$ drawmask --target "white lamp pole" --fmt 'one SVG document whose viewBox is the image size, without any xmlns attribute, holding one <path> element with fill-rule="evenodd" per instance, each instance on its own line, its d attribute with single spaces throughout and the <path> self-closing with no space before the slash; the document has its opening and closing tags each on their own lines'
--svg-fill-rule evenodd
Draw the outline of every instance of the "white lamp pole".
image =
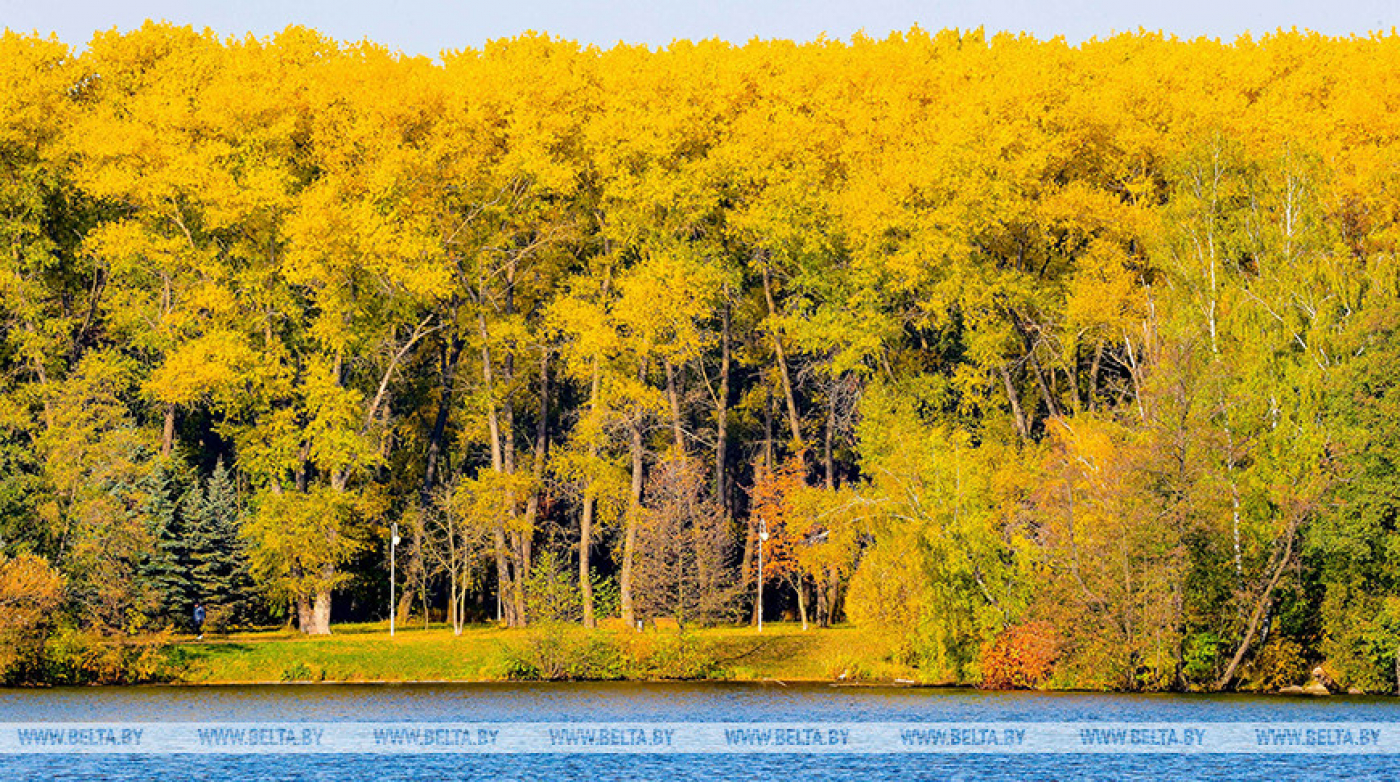
<svg viewBox="0 0 1400 782">
<path fill-rule="evenodd" d="M 763 629 L 763 597 L 764 583 L 763 552 L 764 544 L 769 537 L 765 520 L 760 517 L 760 531 L 758 536 L 760 541 L 758 552 L 757 632 L 761 633 Z"/>
<path fill-rule="evenodd" d="M 394 638 L 395 630 L 395 616 L 396 612 L 395 589 L 395 581 L 396 577 L 395 566 L 395 551 L 400 539 L 398 533 L 398 528 L 396 523 L 391 525 L 391 577 L 390 581 L 389 622 L 390 636 Z"/>
</svg>

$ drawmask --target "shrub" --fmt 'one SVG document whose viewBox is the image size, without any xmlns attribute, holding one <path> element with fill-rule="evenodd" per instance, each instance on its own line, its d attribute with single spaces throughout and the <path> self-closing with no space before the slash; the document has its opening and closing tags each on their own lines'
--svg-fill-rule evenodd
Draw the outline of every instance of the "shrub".
<svg viewBox="0 0 1400 782">
<path fill-rule="evenodd" d="M 288 665 L 282 672 L 279 679 L 283 682 L 295 682 L 318 681 L 324 680 L 325 676 L 323 671 L 319 673 L 304 662 L 299 661 Z"/>
<path fill-rule="evenodd" d="M 1303 683 L 1309 675 L 1309 668 L 1303 647 L 1294 640 L 1283 638 L 1272 638 L 1261 648 L 1249 667 L 1248 676 L 1249 685 L 1252 689 L 1275 690 L 1285 686 L 1295 685 Z"/>
<path fill-rule="evenodd" d="M 646 675 L 654 678 L 673 679 L 707 679 L 724 677 L 727 671 L 714 654 L 712 647 L 702 643 L 691 633 L 680 633 L 675 635 L 660 636 L 652 643 L 648 652 L 635 660 L 638 669 Z"/>
<path fill-rule="evenodd" d="M 183 651 L 171 644 L 170 631 L 137 635 L 106 636 L 95 632 L 66 629 L 55 633 L 44 647 L 41 677 L 48 683 L 75 684 L 132 684 L 173 680 L 185 663 Z"/>
<path fill-rule="evenodd" d="M 522 680 L 613 680 L 625 678 L 629 667 L 627 658 L 619 647 L 604 634 L 588 631 L 568 625 L 547 625 L 534 628 L 526 633 L 517 643 L 507 645 L 504 651 L 504 671 L 507 678 Z"/>
<path fill-rule="evenodd" d="M 1220 648 L 1223 641 L 1215 634 L 1210 632 L 1194 633 L 1186 638 L 1183 649 L 1182 670 L 1183 675 L 1189 682 L 1200 683 L 1212 683 L 1220 672 Z"/>
<path fill-rule="evenodd" d="M 984 647 L 981 661 L 982 687 L 988 689 L 1008 689 L 1033 688 L 1041 684 L 1051 673 L 1059 653 L 1059 636 L 1054 627 L 1046 622 L 1031 622 L 1012 627 L 1002 632 L 989 644 Z"/>
<path fill-rule="evenodd" d="M 39 661 L 52 613 L 62 600 L 64 583 L 62 576 L 39 557 L 25 554 L 15 557 L 0 556 L 0 676 L 8 680 L 27 677 L 26 671 L 33 668 Z"/>
</svg>

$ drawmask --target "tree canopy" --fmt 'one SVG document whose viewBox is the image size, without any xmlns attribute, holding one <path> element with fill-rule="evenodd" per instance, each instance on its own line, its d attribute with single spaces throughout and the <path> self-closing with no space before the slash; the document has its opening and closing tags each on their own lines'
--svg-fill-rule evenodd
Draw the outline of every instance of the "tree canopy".
<svg viewBox="0 0 1400 782">
<path fill-rule="evenodd" d="M 59 624 L 119 635 L 184 624 L 194 601 L 212 604 L 225 622 L 295 621 L 306 633 L 329 633 L 333 616 L 385 616 L 390 525 L 402 528 L 397 612 L 465 621 L 743 621 L 766 584 L 766 610 L 822 625 L 854 620 L 936 679 L 1145 689 L 1225 688 L 1295 679 L 1320 662 L 1336 680 L 1372 691 L 1400 687 L 1400 495 L 1397 491 L 1400 297 L 1400 36 L 1336 38 L 1291 31 L 1226 43 L 1138 33 L 1080 44 L 952 30 L 837 41 L 691 42 L 602 50 L 531 34 L 425 60 L 292 27 L 264 40 L 151 23 L 129 33 L 99 33 L 80 55 L 62 43 L 6 31 L 0 43 L 0 529 L 0 601 L 25 607 L 12 632 L 28 637 Z"/>
</svg>

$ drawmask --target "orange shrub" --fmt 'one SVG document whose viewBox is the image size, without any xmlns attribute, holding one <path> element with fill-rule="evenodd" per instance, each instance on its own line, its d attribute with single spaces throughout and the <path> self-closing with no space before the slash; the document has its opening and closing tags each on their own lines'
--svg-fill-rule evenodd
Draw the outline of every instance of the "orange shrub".
<svg viewBox="0 0 1400 782">
<path fill-rule="evenodd" d="M 1048 622 L 1030 622 L 1006 629 L 982 649 L 981 660 L 982 681 L 980 687 L 987 689 L 1026 689 L 1036 687 L 1050 675 L 1058 655 L 1059 639 L 1057 629 Z"/>
</svg>

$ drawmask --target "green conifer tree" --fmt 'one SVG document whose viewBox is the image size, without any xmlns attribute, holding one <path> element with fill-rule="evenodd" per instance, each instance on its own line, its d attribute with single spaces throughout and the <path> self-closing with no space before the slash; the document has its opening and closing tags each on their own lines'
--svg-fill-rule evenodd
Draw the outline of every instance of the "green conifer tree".
<svg viewBox="0 0 1400 782">
<path fill-rule="evenodd" d="M 241 517 L 236 490 L 228 471 L 220 459 L 203 489 L 195 485 L 182 499 L 181 505 L 189 530 L 188 540 L 191 552 L 191 576 L 199 599 L 210 610 L 222 613 L 224 621 L 247 620 L 251 614 L 250 594 L 252 581 L 243 542 L 238 535 Z"/>
<path fill-rule="evenodd" d="M 177 477 L 164 466 L 158 466 L 144 481 L 143 489 L 147 499 L 142 509 L 148 529 L 155 544 L 141 569 L 142 578 L 151 586 L 154 603 L 149 609 L 152 618 L 162 623 L 178 623 L 188 616 L 192 608 L 191 596 L 192 586 L 189 565 L 189 551 L 183 519 L 178 511 L 181 506 L 174 500 L 178 485 Z"/>
</svg>

